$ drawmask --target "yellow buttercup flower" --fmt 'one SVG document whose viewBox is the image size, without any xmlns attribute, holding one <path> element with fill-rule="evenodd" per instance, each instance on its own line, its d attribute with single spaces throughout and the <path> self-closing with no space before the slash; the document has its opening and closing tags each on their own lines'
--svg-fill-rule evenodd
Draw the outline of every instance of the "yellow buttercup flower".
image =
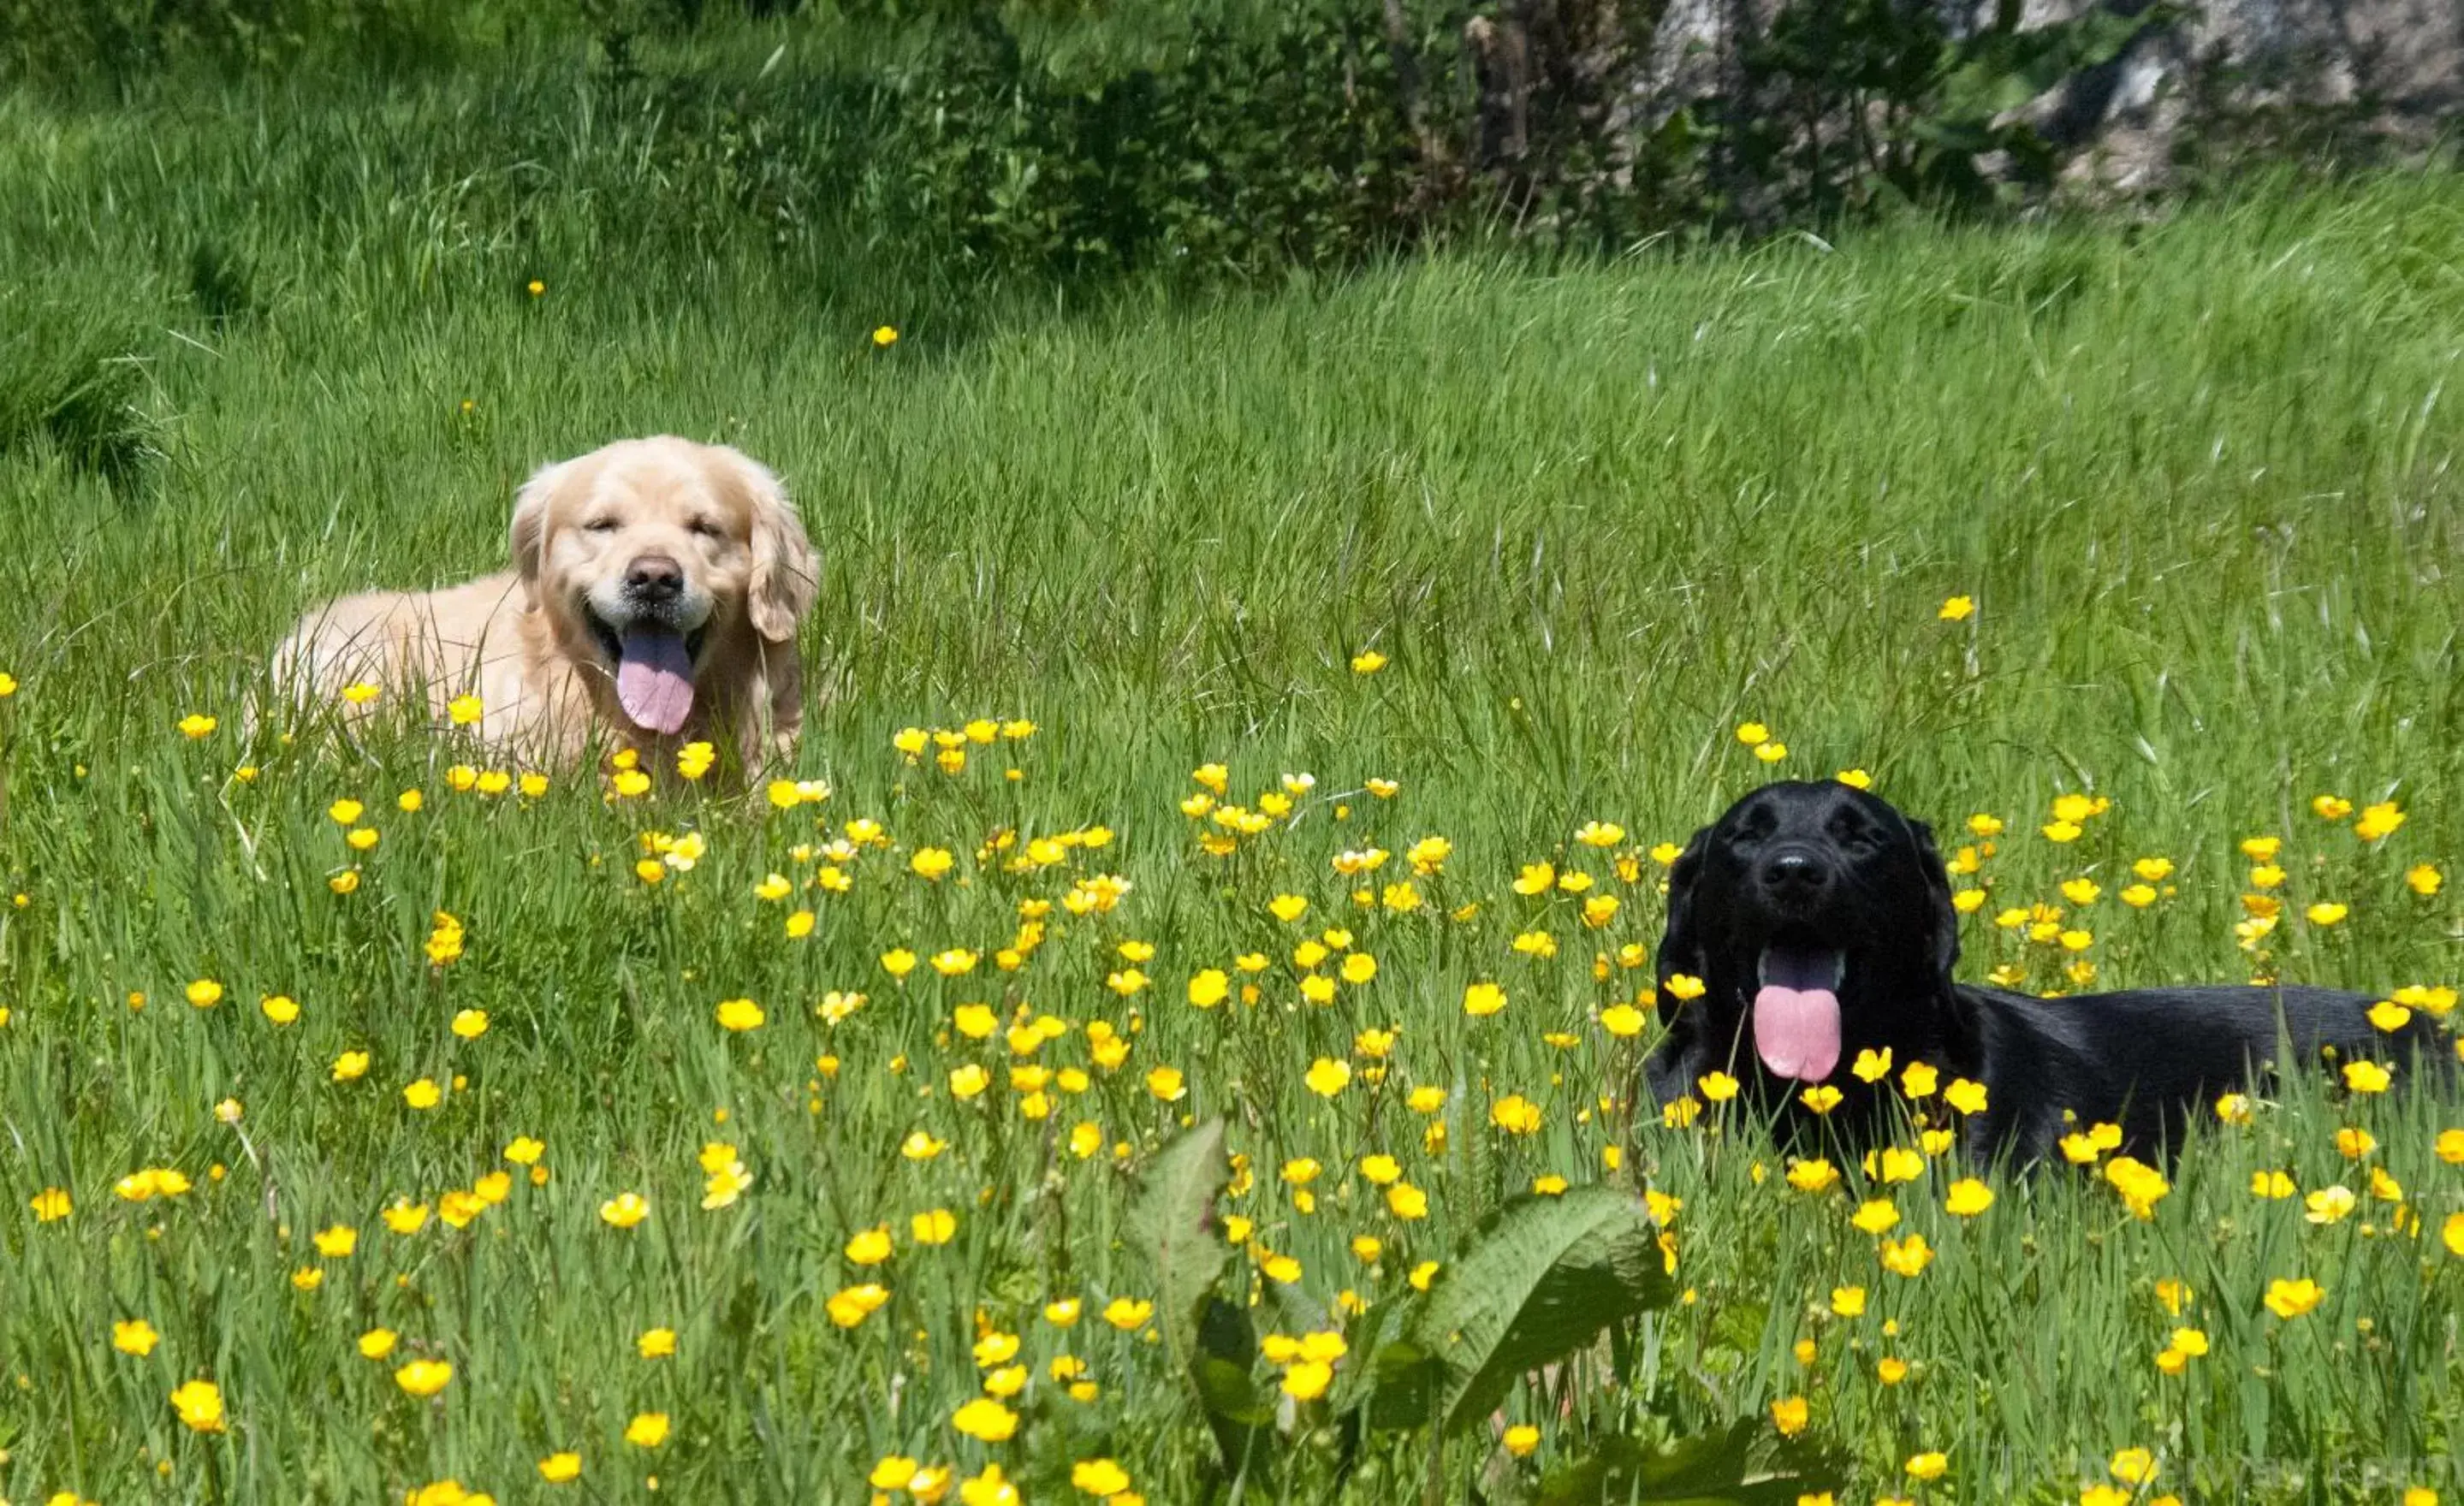
<svg viewBox="0 0 2464 1506">
<path fill-rule="evenodd" d="M 989 1397 L 980 1397 L 961 1405 L 952 1415 L 951 1424 L 956 1430 L 983 1442 L 992 1443 L 1006 1441 L 1015 1433 L 1019 1420 L 1018 1414 L 997 1400 Z"/>
<path fill-rule="evenodd" d="M 1315 1361 L 1299 1361 L 1285 1369 L 1281 1389 L 1298 1401 L 1313 1401 L 1323 1396 L 1331 1382 L 1333 1371 L 1331 1364 Z"/>
<path fill-rule="evenodd" d="M 2118 1156 L 2106 1164 L 2105 1179 L 2116 1189 L 2134 1216 L 2145 1220 L 2154 1218 L 2154 1204 L 2169 1193 L 2171 1187 L 2161 1171 L 2129 1156 Z"/>
<path fill-rule="evenodd" d="M 1072 1486 L 1086 1494 L 1108 1501 L 1129 1491 L 1132 1483 L 1129 1474 L 1108 1456 L 1078 1461 L 1072 1468 L 1070 1478 Z"/>
<path fill-rule="evenodd" d="M 398 1386 L 407 1393 L 416 1397 L 431 1397 L 442 1391 L 453 1378 L 454 1368 L 449 1361 L 425 1359 L 412 1361 L 396 1370 L 394 1378 Z"/>
<path fill-rule="evenodd" d="M 2290 1279 L 2278 1278 L 2271 1281 L 2264 1296 L 2264 1305 L 2280 1320 L 2288 1320 L 2308 1314 L 2324 1301 L 2325 1290 L 2310 1277 Z"/>
<path fill-rule="evenodd" d="M 1826 1191 L 1840 1181 L 1838 1170 L 1826 1159 L 1815 1158 L 1791 1161 L 1786 1177 L 1790 1186 L 1801 1191 L 1815 1193 Z"/>
<path fill-rule="evenodd" d="M 2406 816 L 2392 801 L 2373 804 L 2365 807 L 2352 828 L 2354 835 L 2365 841 L 2376 842 L 2390 835 L 2404 823 Z"/>
<path fill-rule="evenodd" d="M 1880 1256 L 1885 1269 L 1903 1277 L 1914 1277 L 1920 1275 L 1931 1261 L 1934 1255 L 1922 1233 L 1908 1234 L 1904 1239 L 1884 1239 Z"/>
<path fill-rule="evenodd" d="M 180 1422 L 192 1430 L 202 1433 L 219 1433 L 226 1430 L 225 1404 L 218 1386 L 204 1379 L 191 1379 L 170 1392 L 170 1402 Z"/>
<path fill-rule="evenodd" d="M 1543 1125 L 1544 1116 L 1539 1106 L 1518 1094 L 1509 1094 L 1491 1103 L 1489 1118 L 1495 1126 L 1511 1134 L 1528 1135 L 1536 1133 Z"/>
<path fill-rule="evenodd" d="M 670 1436 L 671 1425 L 669 1414 L 662 1412 L 645 1412 L 636 1414 L 628 1423 L 624 1435 L 627 1442 L 642 1449 L 655 1449 L 662 1446 Z"/>
</svg>

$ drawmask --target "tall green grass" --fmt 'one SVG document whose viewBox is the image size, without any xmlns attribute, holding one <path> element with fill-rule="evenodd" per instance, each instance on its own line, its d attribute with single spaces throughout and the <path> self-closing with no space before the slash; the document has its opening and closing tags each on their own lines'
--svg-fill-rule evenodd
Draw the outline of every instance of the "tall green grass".
<svg viewBox="0 0 2464 1506">
<path fill-rule="evenodd" d="M 42 321 L 0 332 L 0 665 L 21 687 L 0 705 L 0 1005 L 3 1493 L 13 1498 L 366 1500 L 451 1475 L 506 1499 L 552 1496 L 532 1462 L 578 1448 L 585 1498 L 863 1499 L 880 1455 L 1008 1468 L 1037 1500 L 1068 1498 L 1071 1462 L 1113 1455 L 1153 1500 L 1189 1499 L 1207 1444 L 1153 1347 L 1091 1315 L 1151 1278 L 1118 1236 L 1135 1169 L 1184 1118 L 1225 1113 L 1256 1185 L 1233 1203 L 1323 1308 L 1347 1287 L 1376 1303 L 1541 1172 L 1674 1192 L 1683 1305 L 1653 1320 L 1625 1383 L 1510 1400 L 1546 1436 L 1529 1465 L 1460 1440 L 1441 1477 L 1496 1493 L 1614 1430 L 1693 1432 L 1802 1393 L 1869 1496 L 1927 1448 L 1952 1460 L 1925 1499 L 2072 1499 L 2116 1448 L 2150 1446 L 2186 1499 L 2373 1499 L 2451 1477 L 2460 1439 L 2454 1268 L 2437 1234 L 2464 1197 L 2432 1146 L 2453 1104 L 2300 1089 L 2193 1146 L 2152 1223 L 2077 1172 L 2010 1184 L 1972 1225 L 1941 1211 L 1942 1168 L 1898 1198 L 1942 1255 L 1914 1281 L 1883 1274 L 1838 1194 L 1795 1193 L 1754 1128 L 1665 1130 L 1631 1103 L 1640 1050 L 1595 1021 L 1649 980 L 1616 955 L 1658 934 L 1651 858 L 1761 778 L 1857 768 L 1949 837 L 1971 812 L 2006 819 L 1963 967 L 2066 988 L 2055 955 L 1991 922 L 2085 873 L 2100 986 L 2280 973 L 2375 991 L 2454 980 L 2455 888 L 2417 896 L 2403 873 L 2458 853 L 2458 370 L 2464 190 L 2443 176 L 2253 192 L 2135 227 L 1901 228 L 1828 243 L 1554 266 L 1464 256 L 1200 299 L 1133 285 L 1089 307 L 901 273 L 895 245 L 847 269 L 632 171 L 657 122 L 596 117 L 585 96 L 454 98 L 413 87 L 228 120 L 0 109 L 0 263 Z M 836 792 L 792 813 L 691 787 L 611 804 L 584 770 L 533 800 L 451 792 L 458 747 L 403 734 L 344 750 L 246 716 L 269 646 L 299 611 L 338 590 L 442 582 L 500 566 L 511 491 L 537 463 L 650 430 L 735 442 L 787 477 L 825 557 L 802 775 Z M 1034 1123 L 951 1011 L 976 998 L 1071 1021 L 1042 1059 L 1086 1067 L 1089 1021 L 1139 1025 L 1128 1063 Z M 988 1448 L 950 1432 L 979 1320 L 1025 1332 L 1035 1371 L 1018 1441 Z M 1243 804 L 1289 772 L 1317 775 L 1289 820 L 1227 862 L 1198 853 L 1179 803 L 1213 758 Z M 543 1138 L 552 1175 L 457 1233 L 387 1233 L 378 1210 L 472 1184 L 517 1133 Z M 1330 858 L 1436 834 L 1456 850 L 1412 914 L 1358 906 Z M 845 895 L 758 901 L 754 885 L 862 816 L 891 832 Z M 1052 914 L 1045 947 L 1015 975 L 993 969 L 1027 900 L 1102 871 L 1134 885 L 1109 915 Z M 854 1230 L 894 1228 L 891 1306 L 847 1332 L 824 1318 Z M 987 715 L 1040 724 L 950 776 L 892 752 L 893 732 Z M 2257 956 L 2235 944 L 2252 835 L 2285 837 L 2286 919 Z M 1332 926 L 1381 965 L 1327 1008 L 1300 1002 L 1290 952 Z M 1623 907 L 1597 931 L 1507 883 L 1541 858 L 1592 870 Z M 1377 1025 L 1401 1027 L 1387 1082 L 1319 1100 L 1302 1073 Z M 2322 1227 L 2246 1188 L 2267 1167 L 2363 1190 L 2363 1209 Z M 1024 877 L 984 843 L 1101 823 L 1112 841 Z M 1398 1155 L 1433 1211 L 1403 1224 L 1347 1168 L 1371 1149 Z M 2314 794 L 2399 802 L 2409 819 L 2377 845 L 2310 813 Z M 1258 1005 L 1189 1006 L 1188 976 L 1265 951 Z M 697 1149 L 735 1144 L 758 1180 L 736 1208 L 702 1212 Z M 1426 1461 L 1373 1441 L 1348 1488 L 1362 1500 L 1418 1488 Z M 222 1385 L 231 1431 L 187 1433 L 165 1397 L 192 1375 Z M 632 872 L 645 831 L 703 834 L 703 859 L 649 885 Z M 2170 857 L 2176 892 L 2141 913 L 2112 898 L 2141 856 Z M 965 979 L 886 975 L 883 951 L 979 950 Z M 2035 835 L 2064 791 L 2114 801 L 2071 846 Z M 158 1164 L 196 1179 L 184 1199 L 123 1204 L 112 1183 Z M 389 1377 L 416 1350 L 457 1365 L 440 1401 L 414 1402 Z M 2151 1365 L 2171 1326 L 2198 1322 L 2214 1350 L 2177 1380 Z M 2307 1274 L 2331 1295 L 2304 1320 L 2265 1314 L 2266 1282 Z M 1639 883 L 1569 839 L 1591 818 L 1622 822 Z M 1447 1088 L 1441 1153 L 1399 1098 L 1408 1083 Z M 438 970 L 421 952 L 437 909 L 467 925 L 467 954 Z M 1540 1134 L 1500 1134 L 1486 1106 L 1509 1091 L 1544 1105 Z M 1070 1401 L 1045 1368 L 1063 1348 L 1089 1360 L 1102 1395 Z M 907 1215 L 939 1205 L 959 1215 L 952 1246 L 913 1249 Z M 1108 991 L 1125 939 L 1157 948 L 1134 999 Z M 2392 1234 L 2368 1167 L 2401 1182 L 2420 1236 Z M 384 840 L 355 861 L 327 807 L 345 797 Z M 143 1316 L 164 1337 L 147 1360 L 114 1353 L 110 1324 Z M 1276 1171 L 1303 1154 L 1326 1165 L 1304 1215 Z M 1320 1499 L 1335 1466 L 1327 1439 L 1284 1491 Z M 630 1188 L 655 1211 L 621 1233 L 597 1210 Z M 1504 981 L 1507 1014 L 1467 1019 L 1463 986 Z M 621 1441 L 643 1410 L 676 1419 L 658 1451 Z M 770 1020 L 730 1037 L 712 1007 L 744 995 Z M 1766 767 L 1732 733 L 1751 719 L 1788 746 Z M 309 1233 L 356 1226 L 358 1255 L 320 1260 Z M 947 1071 L 980 1059 L 993 1089 L 955 1102 Z M 1867 1318 L 1825 1316 L 1833 1286 L 1871 1288 Z M 939 884 L 906 869 L 920 845 L 958 855 Z M 834 1027 L 812 1014 L 829 989 L 871 999 Z M 1073 1292 L 1090 1315 L 1065 1333 L 1036 1309 Z M 2383 1143 L 2354 1165 L 2330 1141 L 2350 1122 Z M 140 436 L 122 469 L 96 461 L 93 434 Z M 638 1332 L 677 1328 L 676 1359 L 636 1358 Z M 379 1323 L 404 1336 L 385 1364 L 353 1347 Z M 1182 1068 L 1186 1098 L 1155 1102 L 1142 1074 Z M 77 1211 L 38 1224 L 29 1200 L 56 1185 Z M 896 1149 L 919 1126 L 951 1142 L 928 1164 Z M 2153 1295 L 2167 1277 L 2199 1294 L 2177 1319 Z M 468 1080 L 423 1113 L 399 1089 Z M 365 1080 L 330 1080 L 345 1048 L 372 1054 Z M 108 423 L 59 418 L 94 391 Z"/>
</svg>

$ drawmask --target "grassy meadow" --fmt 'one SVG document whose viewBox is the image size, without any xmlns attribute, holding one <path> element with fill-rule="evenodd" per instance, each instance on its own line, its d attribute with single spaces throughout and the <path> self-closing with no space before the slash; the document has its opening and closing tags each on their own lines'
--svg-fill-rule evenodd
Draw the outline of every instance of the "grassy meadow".
<svg viewBox="0 0 2464 1506">
<path fill-rule="evenodd" d="M 859 239 L 785 239 L 651 168 L 657 125 L 545 77 L 488 94 L 413 78 L 360 98 L 263 89 L 98 109 L 0 100 L 0 1497 L 21 1501 L 1179 1501 L 1229 1495 L 1133 1207 L 1174 1135 L 1221 1118 L 1232 1157 L 1221 1288 L 1272 1342 L 1243 1379 L 1265 1408 L 1241 1487 L 1263 1499 L 1661 1499 L 1642 1474 L 1577 1481 L 1612 1441 L 1733 1437 L 1768 1469 L 1784 1429 L 1835 1472 L 1714 1498 L 2029 1502 L 2453 1500 L 2464 1428 L 2464 1104 L 2303 1082 L 2211 1126 L 2136 1211 L 2099 1160 L 1953 1194 L 1958 1164 L 1792 1166 L 1752 1123 L 1637 1107 L 1670 846 L 1760 780 L 1854 771 L 1941 832 L 1969 910 L 1961 973 L 2045 991 L 2277 975 L 2452 1006 L 2464 834 L 2464 182 L 2437 174 L 2251 190 L 2135 223 L 1892 228 L 1756 247 L 1547 262 L 1465 250 L 1336 277 L 1199 293 L 1142 279 L 1069 295 L 973 282 Z M 824 557 L 798 786 L 501 766 L 450 733 L 385 723 L 361 746 L 249 714 L 272 643 L 323 596 L 499 569 L 513 489 L 539 463 L 658 430 L 737 444 L 785 476 Z M 1650 1190 L 1673 1273 L 1663 1302 L 1454 1428 L 1351 1429 L 1380 1340 L 1438 1298 L 1485 1217 L 1529 1215 L 1534 1188 Z"/>
</svg>

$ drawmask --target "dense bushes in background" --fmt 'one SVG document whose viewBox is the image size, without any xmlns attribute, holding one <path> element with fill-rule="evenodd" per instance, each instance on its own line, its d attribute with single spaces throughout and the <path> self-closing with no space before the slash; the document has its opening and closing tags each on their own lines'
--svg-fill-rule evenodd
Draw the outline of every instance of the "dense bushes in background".
<svg viewBox="0 0 2464 1506">
<path fill-rule="evenodd" d="M 1586 0 L 1487 4 L 1320 1 L 1193 19 L 1177 38 L 1132 60 L 1072 66 L 1023 39 L 1055 31 L 1053 21 L 1015 29 L 988 10 L 910 21 L 924 43 L 903 58 L 837 76 L 861 129 L 863 199 L 872 222 L 980 265 L 1078 273 L 1161 266 L 1207 274 L 1339 263 L 1475 227 L 1552 245 L 1613 251 L 1657 232 L 1705 227 L 1765 230 L 1891 204 L 1981 204 L 2051 182 L 2057 152 L 2012 110 L 2118 51 L 2160 11 L 2126 18 L 2105 12 L 2022 33 L 2016 7 L 1956 35 L 1932 5 L 1902 0 L 1793 0 L 1723 57 L 1720 76 L 1686 93 L 1651 59 L 1687 51 L 1667 8 Z M 738 152 L 730 166 L 771 173 L 770 205 L 832 179 L 829 164 L 754 164 Z M 742 96 L 720 106 L 701 140 L 734 143 L 778 120 Z M 701 80 L 690 73 L 667 80 L 691 92 Z"/>
<path fill-rule="evenodd" d="M 1528 238 L 1615 247 L 1674 227 L 1727 224 L 1762 230 L 1892 200 L 1979 200 L 2048 178 L 2054 153 L 2029 127 L 1999 115 L 2113 53 L 2147 19 L 2107 15 L 2020 33 L 2016 5 L 1956 33 L 1931 0 L 1789 0 L 1765 18 L 1695 37 L 1693 9 L 1601 0 L 1314 0 L 1123 12 L 1100 4 L 995 7 L 917 0 L 858 0 L 827 12 L 701 0 L 583 0 L 517 9 L 435 0 L 0 0 L 0 66 L 17 80 L 131 96 L 176 69 L 385 80 L 511 55 L 566 68 L 586 55 L 601 110 L 652 105 L 668 114 L 666 192 L 717 190 L 790 235 L 850 207 L 918 251 L 992 269 L 1072 273 L 1165 266 L 1209 273 L 1349 261 L 1464 226 L 1504 226 Z M 761 39 L 781 49 L 755 69 Z"/>
</svg>

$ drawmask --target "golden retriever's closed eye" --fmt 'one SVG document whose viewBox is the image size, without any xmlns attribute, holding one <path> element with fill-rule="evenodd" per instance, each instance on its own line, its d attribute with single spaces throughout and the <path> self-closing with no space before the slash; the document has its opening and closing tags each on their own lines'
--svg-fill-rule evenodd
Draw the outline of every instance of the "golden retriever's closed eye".
<svg viewBox="0 0 2464 1506">
<path fill-rule="evenodd" d="M 424 693 L 439 719 L 456 695 L 477 694 L 484 708 L 480 730 L 487 742 L 530 760 L 570 762 L 599 730 L 616 744 L 652 752 L 693 740 L 733 735 L 748 770 L 793 753 L 803 714 L 795 633 L 813 602 L 818 559 L 777 477 L 737 450 L 666 436 L 623 442 L 541 469 L 519 491 L 510 532 L 514 569 L 442 591 L 349 596 L 308 614 L 275 651 L 275 679 L 297 700 L 363 682 Z"/>
</svg>

